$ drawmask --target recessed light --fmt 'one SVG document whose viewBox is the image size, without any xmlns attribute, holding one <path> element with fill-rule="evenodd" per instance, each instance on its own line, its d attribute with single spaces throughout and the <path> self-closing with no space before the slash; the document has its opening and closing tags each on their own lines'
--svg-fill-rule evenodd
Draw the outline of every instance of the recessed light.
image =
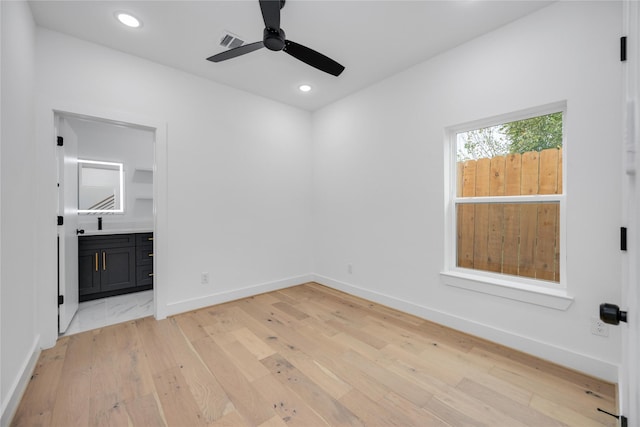
<svg viewBox="0 0 640 427">
<path fill-rule="evenodd" d="M 130 14 L 122 12 L 120 12 L 116 14 L 116 19 L 117 17 L 118 21 L 127 26 L 131 28 L 139 28 L 141 25 L 141 21 L 135 17 Z"/>
<path fill-rule="evenodd" d="M 303 84 L 299 86 L 299 90 L 302 92 L 308 92 L 312 89 L 310 85 L 306 84 Z"/>
</svg>

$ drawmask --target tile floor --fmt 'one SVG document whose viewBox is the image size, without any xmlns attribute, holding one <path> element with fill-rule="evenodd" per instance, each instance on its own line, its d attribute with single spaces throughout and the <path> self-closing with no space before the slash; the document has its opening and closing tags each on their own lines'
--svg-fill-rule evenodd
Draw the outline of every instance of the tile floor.
<svg viewBox="0 0 640 427">
<path fill-rule="evenodd" d="M 148 316 L 153 315 L 153 290 L 134 293 L 89 301 L 79 303 L 79 307 L 66 332 L 60 336 L 75 334 L 81 332 Z"/>
</svg>

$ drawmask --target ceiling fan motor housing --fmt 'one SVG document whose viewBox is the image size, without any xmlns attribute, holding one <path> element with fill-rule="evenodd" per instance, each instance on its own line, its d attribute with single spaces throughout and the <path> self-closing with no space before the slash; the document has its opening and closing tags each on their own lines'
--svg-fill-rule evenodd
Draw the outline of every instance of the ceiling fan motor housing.
<svg viewBox="0 0 640 427">
<path fill-rule="evenodd" d="M 284 47 L 286 38 L 284 30 L 282 28 L 278 31 L 270 28 L 265 28 L 263 34 L 263 40 L 264 46 L 273 51 L 281 51 Z"/>
</svg>

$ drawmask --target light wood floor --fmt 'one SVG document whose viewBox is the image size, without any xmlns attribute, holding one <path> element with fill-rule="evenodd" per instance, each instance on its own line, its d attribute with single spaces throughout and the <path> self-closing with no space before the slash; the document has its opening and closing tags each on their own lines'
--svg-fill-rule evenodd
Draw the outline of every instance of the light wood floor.
<svg viewBox="0 0 640 427">
<path fill-rule="evenodd" d="M 11 425 L 16 426 L 221 426 L 339 426 L 346 425 L 397 426 L 615 426 L 614 418 L 597 411 L 597 407 L 616 413 L 615 386 L 543 361 L 388 308 L 312 283 L 175 316 L 161 321 L 146 318 L 62 338 L 54 348 L 44 351 Z"/>
</svg>

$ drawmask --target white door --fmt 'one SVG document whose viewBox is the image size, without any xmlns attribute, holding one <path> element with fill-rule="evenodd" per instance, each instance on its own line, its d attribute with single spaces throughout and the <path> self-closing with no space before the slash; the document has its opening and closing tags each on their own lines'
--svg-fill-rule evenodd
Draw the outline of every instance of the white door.
<svg viewBox="0 0 640 427">
<path fill-rule="evenodd" d="M 627 58 L 623 65 L 624 74 L 623 87 L 625 95 L 624 128 L 625 168 L 626 173 L 624 194 L 627 201 L 626 212 L 628 228 L 628 248 L 626 258 L 626 271 L 623 278 L 621 309 L 627 311 L 627 323 L 621 323 L 622 341 L 622 356 L 619 380 L 620 414 L 626 418 L 627 423 L 622 425 L 635 426 L 640 424 L 640 268 L 640 94 L 640 5 L 635 0 L 625 0 L 623 16 L 624 34 L 627 38 Z"/>
<path fill-rule="evenodd" d="M 59 256 L 58 263 L 58 292 L 63 304 L 59 304 L 59 333 L 64 333 L 67 329 L 78 308 L 79 295 L 78 274 L 78 240 L 77 236 L 78 222 L 77 204 L 78 196 L 78 165 L 77 160 L 78 144 L 77 137 L 64 117 L 56 116 L 57 135 L 63 138 L 63 145 L 57 147 L 58 172 L 58 215 L 63 217 L 63 225 L 58 226 L 58 252 Z"/>
</svg>

